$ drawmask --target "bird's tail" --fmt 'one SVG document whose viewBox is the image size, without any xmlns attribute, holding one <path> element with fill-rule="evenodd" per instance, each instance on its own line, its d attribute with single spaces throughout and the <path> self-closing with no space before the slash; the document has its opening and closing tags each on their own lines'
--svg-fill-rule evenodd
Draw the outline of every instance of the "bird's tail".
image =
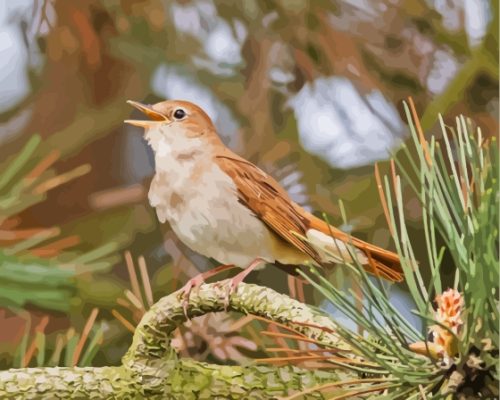
<svg viewBox="0 0 500 400">
<path fill-rule="evenodd" d="M 307 233 L 308 242 L 317 250 L 322 262 L 340 262 L 343 260 L 352 261 L 353 255 L 366 271 L 374 275 L 377 275 L 391 281 L 398 282 L 403 281 L 403 273 L 400 262 L 399 256 L 395 253 L 381 248 L 356 238 L 328 224 L 324 221 L 310 214 L 308 219 L 309 225 Z M 351 252 L 346 244 L 349 244 L 354 247 L 354 255 L 351 248 Z"/>
</svg>

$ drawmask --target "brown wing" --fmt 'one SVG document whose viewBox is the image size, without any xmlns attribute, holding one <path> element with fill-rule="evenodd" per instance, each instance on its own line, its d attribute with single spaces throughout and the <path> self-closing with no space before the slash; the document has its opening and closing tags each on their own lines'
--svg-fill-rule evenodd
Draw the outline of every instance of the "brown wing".
<svg viewBox="0 0 500 400">
<path fill-rule="evenodd" d="M 238 190 L 239 201 L 247 207 L 280 237 L 314 259 L 318 260 L 318 253 L 306 242 L 301 240 L 295 233 L 305 236 L 308 226 L 308 222 L 300 213 L 285 191 L 273 178 L 251 163 L 228 151 L 216 156 L 215 162 L 232 178 Z"/>
<path fill-rule="evenodd" d="M 403 280 L 403 273 L 400 262 L 399 256 L 395 253 L 371 244 L 354 237 L 346 233 L 318 218 L 311 214 L 305 216 L 308 220 L 308 228 L 314 229 L 322 232 L 335 238 L 351 244 L 362 251 L 368 256 L 369 263 L 363 267 L 370 273 L 381 276 L 391 281 L 399 282 Z"/>
<path fill-rule="evenodd" d="M 369 262 L 363 267 L 370 273 L 381 276 L 392 281 L 401 281 L 403 276 L 398 255 L 394 253 L 368 243 L 347 234 L 302 209 L 291 200 L 285 190 L 270 176 L 248 161 L 225 149 L 222 153 L 216 156 L 215 161 L 233 180 L 237 188 L 240 202 L 246 206 L 284 240 L 291 244 L 321 264 L 321 260 L 317 252 L 311 245 L 297 237 L 294 232 L 306 237 L 307 229 L 315 229 L 342 241 L 352 244 L 367 255 Z"/>
</svg>

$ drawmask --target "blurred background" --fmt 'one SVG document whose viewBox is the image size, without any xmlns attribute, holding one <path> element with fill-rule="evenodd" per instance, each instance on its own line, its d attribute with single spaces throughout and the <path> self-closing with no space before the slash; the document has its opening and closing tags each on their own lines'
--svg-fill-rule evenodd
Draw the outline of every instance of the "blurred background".
<svg viewBox="0 0 500 400">
<path fill-rule="evenodd" d="M 152 302 L 182 286 L 190 277 L 217 264 L 192 253 L 176 239 L 167 225 L 160 226 L 145 197 L 155 165 L 139 129 L 123 125 L 123 120 L 136 114 L 124 101 L 130 99 L 152 103 L 165 99 L 182 99 L 197 102 L 212 117 L 226 145 L 279 179 L 296 201 L 314 212 L 326 212 L 331 222 L 365 240 L 394 250 L 378 198 L 373 172 L 374 162 L 387 160 L 408 137 L 402 101 L 412 96 L 422 120 L 423 131 L 437 134 L 438 112 L 451 122 L 460 112 L 472 118 L 486 136 L 498 133 L 498 2 L 494 0 L 284 0 L 280 1 L 152 0 L 59 1 L 55 0 L 0 0 L 0 367 L 35 365 L 116 365 L 128 347 L 134 326 Z M 291 345 L 257 333 L 277 328 L 248 316 L 216 315 L 196 319 L 177 332 L 175 344 L 182 354 L 204 360 L 233 363 L 263 355 L 265 347 Z M 309 288 L 270 265 L 248 279 L 321 306 L 323 302 Z M 424 238 L 420 234 L 420 209 L 409 199 L 406 210 L 416 249 L 424 249 Z M 403 284 L 392 288 L 395 303 L 411 313 Z M 339 285 L 350 284 L 341 269 L 327 272 Z M 345 204 L 347 220 L 341 218 L 339 199 Z"/>
</svg>

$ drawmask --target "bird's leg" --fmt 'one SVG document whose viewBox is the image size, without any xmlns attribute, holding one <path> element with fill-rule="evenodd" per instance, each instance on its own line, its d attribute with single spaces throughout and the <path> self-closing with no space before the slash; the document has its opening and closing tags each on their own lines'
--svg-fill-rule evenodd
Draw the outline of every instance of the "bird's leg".
<svg viewBox="0 0 500 400">
<path fill-rule="evenodd" d="M 226 311 L 229 305 L 230 297 L 235 291 L 237 287 L 247 276 L 251 272 L 257 267 L 266 261 L 260 258 L 256 258 L 252 263 L 241 272 L 232 278 L 229 283 L 229 288 L 226 294 L 224 305 Z"/>
<path fill-rule="evenodd" d="M 222 272 L 230 269 L 237 268 L 231 264 L 221 265 L 214 268 L 205 272 L 201 273 L 190 279 L 188 281 L 180 290 L 183 297 L 183 301 L 182 303 L 184 314 L 188 319 L 187 312 L 187 307 L 189 302 L 190 294 L 193 288 L 200 286 L 205 280 Z"/>
</svg>

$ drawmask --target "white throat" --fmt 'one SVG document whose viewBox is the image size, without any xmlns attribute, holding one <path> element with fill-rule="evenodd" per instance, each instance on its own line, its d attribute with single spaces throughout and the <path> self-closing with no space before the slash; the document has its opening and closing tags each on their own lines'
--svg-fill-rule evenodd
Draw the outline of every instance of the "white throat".
<svg viewBox="0 0 500 400">
<path fill-rule="evenodd" d="M 193 188 L 192 182 L 202 174 L 210 157 L 207 153 L 207 144 L 200 137 L 187 137 L 181 129 L 170 126 L 149 129 L 145 136 L 155 155 L 155 173 L 148 196 L 151 206 L 156 207 L 158 216 L 161 222 L 171 218 L 176 211 L 176 207 L 172 207 L 171 201 L 175 202 L 175 199 L 185 199 Z"/>
<path fill-rule="evenodd" d="M 206 155 L 206 144 L 198 137 L 188 137 L 185 133 L 182 128 L 170 125 L 166 125 L 149 129 L 146 133 L 145 137 L 155 154 L 155 166 L 157 172 L 166 172 L 170 173 L 177 164 L 182 164 L 182 169 L 189 169 L 189 164 L 192 164 L 199 159 L 203 157 L 204 151 Z"/>
</svg>

